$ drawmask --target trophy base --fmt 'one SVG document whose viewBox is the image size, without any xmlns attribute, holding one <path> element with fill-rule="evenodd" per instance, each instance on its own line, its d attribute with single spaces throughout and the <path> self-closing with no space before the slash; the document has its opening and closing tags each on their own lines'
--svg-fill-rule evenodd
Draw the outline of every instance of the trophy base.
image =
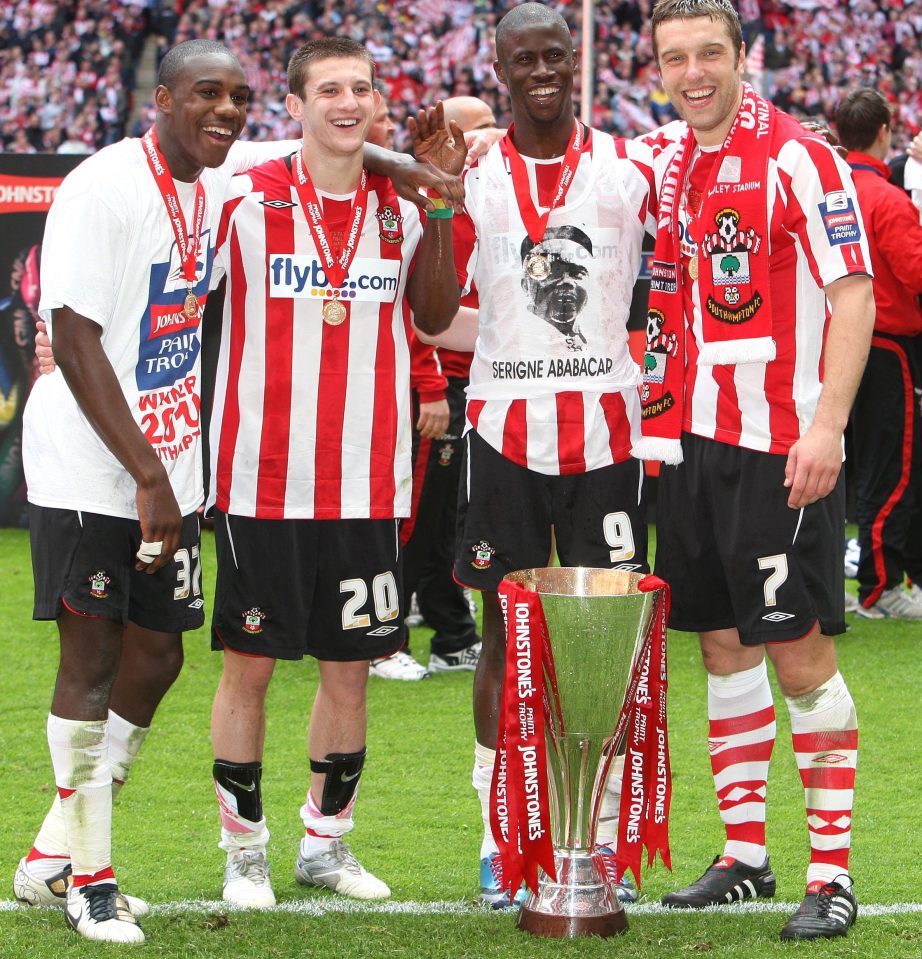
<svg viewBox="0 0 922 959">
<path fill-rule="evenodd" d="M 557 880 L 552 880 L 542 869 L 539 875 L 538 890 L 529 894 L 520 912 L 517 924 L 518 928 L 538 936 L 553 938 L 572 938 L 591 935 L 607 938 L 624 932 L 627 928 L 627 919 L 613 887 L 608 881 L 599 855 L 585 850 L 556 850 L 554 854 Z"/>
<path fill-rule="evenodd" d="M 520 911 L 516 927 L 535 936 L 562 939 L 593 935 L 602 938 L 607 938 L 624 933 L 627 929 L 628 923 L 623 910 L 606 915 L 594 916 L 563 916 L 537 912 L 524 907 Z"/>
</svg>

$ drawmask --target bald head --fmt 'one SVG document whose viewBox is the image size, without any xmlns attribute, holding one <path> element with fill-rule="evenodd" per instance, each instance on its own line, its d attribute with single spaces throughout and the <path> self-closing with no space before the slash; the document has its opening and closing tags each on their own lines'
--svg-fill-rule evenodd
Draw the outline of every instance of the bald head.
<svg viewBox="0 0 922 959">
<path fill-rule="evenodd" d="M 483 129 L 496 128 L 496 121 L 491 109 L 487 103 L 478 98 L 470 96 L 457 96 L 443 101 L 444 112 L 446 123 L 453 121 L 457 123 L 463 133 Z"/>
<path fill-rule="evenodd" d="M 495 33 L 495 43 L 497 59 L 503 62 L 506 45 L 508 38 L 532 27 L 560 26 L 569 38 L 570 32 L 567 23 L 560 14 L 541 3 L 533 2 L 525 2 L 513 8 L 499 21 Z"/>
</svg>

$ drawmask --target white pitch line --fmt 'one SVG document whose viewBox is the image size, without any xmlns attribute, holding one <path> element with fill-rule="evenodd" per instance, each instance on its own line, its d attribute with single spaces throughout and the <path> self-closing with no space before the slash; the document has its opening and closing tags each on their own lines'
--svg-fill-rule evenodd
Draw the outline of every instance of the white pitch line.
<svg viewBox="0 0 922 959">
<path fill-rule="evenodd" d="M 451 901 L 362 901 L 333 896 L 316 899 L 286 901 L 259 912 L 317 917 L 336 914 L 457 915 L 503 916 L 509 914 L 498 910 L 491 910 L 467 900 Z M 625 910 L 628 915 L 664 915 L 679 916 L 703 913 L 747 914 L 792 913 L 799 907 L 799 903 L 765 902 L 745 902 L 726 906 L 715 906 L 700 910 L 673 910 L 656 903 L 641 903 L 628 905 Z M 151 912 L 155 915 L 208 914 L 221 913 L 243 913 L 247 911 L 234 908 L 222 901 L 184 900 L 151 905 Z M 860 918 L 922 914 L 922 903 L 866 904 L 858 902 Z M 24 908 L 14 901 L 0 901 L 0 912 L 7 912 Z"/>
</svg>

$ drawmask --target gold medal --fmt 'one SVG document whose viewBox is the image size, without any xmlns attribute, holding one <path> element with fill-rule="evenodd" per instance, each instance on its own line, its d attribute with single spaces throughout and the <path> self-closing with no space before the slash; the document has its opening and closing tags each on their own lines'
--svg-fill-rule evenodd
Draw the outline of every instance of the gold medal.
<svg viewBox="0 0 922 959">
<path fill-rule="evenodd" d="M 550 261 L 544 254 L 531 252 L 526 258 L 524 265 L 527 275 L 532 279 L 539 281 L 546 279 L 551 272 Z"/>
<path fill-rule="evenodd" d="M 198 317 L 198 301 L 196 295 L 190 290 L 188 291 L 183 303 L 183 312 L 188 318 L 192 319 Z"/>
<path fill-rule="evenodd" d="M 332 326 L 337 326 L 345 321 L 347 314 L 346 306 L 338 300 L 331 300 L 324 303 L 322 312 L 324 322 Z"/>
<path fill-rule="evenodd" d="M 699 266 L 698 255 L 696 254 L 689 259 L 688 272 L 692 280 L 697 280 L 699 275 Z"/>
</svg>

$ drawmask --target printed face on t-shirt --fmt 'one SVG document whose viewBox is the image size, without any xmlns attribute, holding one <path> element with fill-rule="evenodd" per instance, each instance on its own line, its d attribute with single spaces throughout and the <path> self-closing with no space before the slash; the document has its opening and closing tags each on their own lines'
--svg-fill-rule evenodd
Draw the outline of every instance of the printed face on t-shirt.
<svg viewBox="0 0 922 959">
<path fill-rule="evenodd" d="M 575 330 L 577 318 L 586 305 L 588 298 L 586 283 L 589 273 L 586 261 L 591 255 L 583 245 L 568 239 L 557 238 L 545 240 L 535 247 L 532 254 L 542 256 L 547 260 L 549 271 L 547 277 L 536 279 L 526 273 L 522 281 L 522 287 L 526 294 L 528 309 L 553 326 L 564 335 L 572 336 Z"/>
</svg>

